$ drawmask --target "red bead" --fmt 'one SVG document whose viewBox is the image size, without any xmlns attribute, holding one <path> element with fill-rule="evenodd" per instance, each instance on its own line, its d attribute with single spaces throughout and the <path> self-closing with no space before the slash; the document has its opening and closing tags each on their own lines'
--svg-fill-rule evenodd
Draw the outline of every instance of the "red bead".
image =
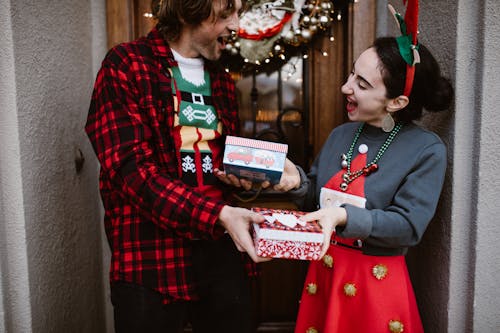
<svg viewBox="0 0 500 333">
<path fill-rule="evenodd" d="M 368 175 L 372 173 L 373 172 L 374 172 L 378 169 L 378 165 L 376 164 L 372 164 L 372 165 L 365 167 L 362 169 L 364 175 Z"/>
</svg>

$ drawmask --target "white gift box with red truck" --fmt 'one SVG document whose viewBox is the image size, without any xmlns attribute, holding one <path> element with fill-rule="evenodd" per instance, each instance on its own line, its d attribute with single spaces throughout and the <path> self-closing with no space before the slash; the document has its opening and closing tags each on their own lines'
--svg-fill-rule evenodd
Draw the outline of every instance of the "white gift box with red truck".
<svg viewBox="0 0 500 333">
<path fill-rule="evenodd" d="M 298 211 L 260 208 L 252 208 L 252 210 L 264 216 L 267 219 L 261 223 L 254 223 L 253 227 L 254 241 L 255 246 L 258 256 L 264 257 L 305 260 L 319 260 L 324 238 L 321 227 L 317 221 L 307 222 L 303 222 L 297 219 L 305 213 Z"/>
<path fill-rule="evenodd" d="M 288 149 L 288 145 L 285 144 L 253 139 L 231 136 L 227 136 L 226 138 L 223 162 L 224 166 L 224 171 L 228 174 L 233 174 L 239 178 L 244 178 L 256 183 L 260 183 L 267 180 L 272 184 L 279 183 L 283 171 Z"/>
</svg>

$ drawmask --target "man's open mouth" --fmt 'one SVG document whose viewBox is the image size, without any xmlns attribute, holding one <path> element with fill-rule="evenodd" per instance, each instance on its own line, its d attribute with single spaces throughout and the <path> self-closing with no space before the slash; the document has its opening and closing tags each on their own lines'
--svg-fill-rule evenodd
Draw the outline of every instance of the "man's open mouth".
<svg viewBox="0 0 500 333">
<path fill-rule="evenodd" d="M 225 47 L 229 39 L 229 37 L 221 36 L 217 38 L 218 43 L 223 47 Z"/>
</svg>

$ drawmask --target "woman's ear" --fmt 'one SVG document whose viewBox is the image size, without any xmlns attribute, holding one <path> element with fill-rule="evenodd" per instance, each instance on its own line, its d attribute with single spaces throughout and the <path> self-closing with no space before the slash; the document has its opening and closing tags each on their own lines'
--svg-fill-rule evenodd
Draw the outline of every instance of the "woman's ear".
<svg viewBox="0 0 500 333">
<path fill-rule="evenodd" d="M 389 100 L 386 109 L 389 112 L 395 112 L 400 110 L 406 107 L 409 103 L 409 99 L 406 95 L 401 95 L 397 97 Z"/>
</svg>

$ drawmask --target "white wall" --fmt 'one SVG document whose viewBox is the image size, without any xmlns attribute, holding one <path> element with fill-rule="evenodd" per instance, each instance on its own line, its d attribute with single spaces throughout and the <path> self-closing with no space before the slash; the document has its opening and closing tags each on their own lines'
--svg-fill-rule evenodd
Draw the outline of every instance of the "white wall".
<svg viewBox="0 0 500 333">
<path fill-rule="evenodd" d="M 107 268 L 103 269 L 101 211 L 97 197 L 96 162 L 83 130 L 96 68 L 105 51 L 105 0 L 81 1 L 20 0 L 14 1 L 0 0 L 0 40 L 1 46 L 0 63 L 2 75 L 0 79 L 0 178 L 0 219 L 2 295 L 3 300 L 1 329 L 9 332 L 105 332 L 105 317 L 103 297 L 103 277 Z M 74 159 L 77 148 L 87 157 L 82 172 L 76 173 Z"/>
</svg>

